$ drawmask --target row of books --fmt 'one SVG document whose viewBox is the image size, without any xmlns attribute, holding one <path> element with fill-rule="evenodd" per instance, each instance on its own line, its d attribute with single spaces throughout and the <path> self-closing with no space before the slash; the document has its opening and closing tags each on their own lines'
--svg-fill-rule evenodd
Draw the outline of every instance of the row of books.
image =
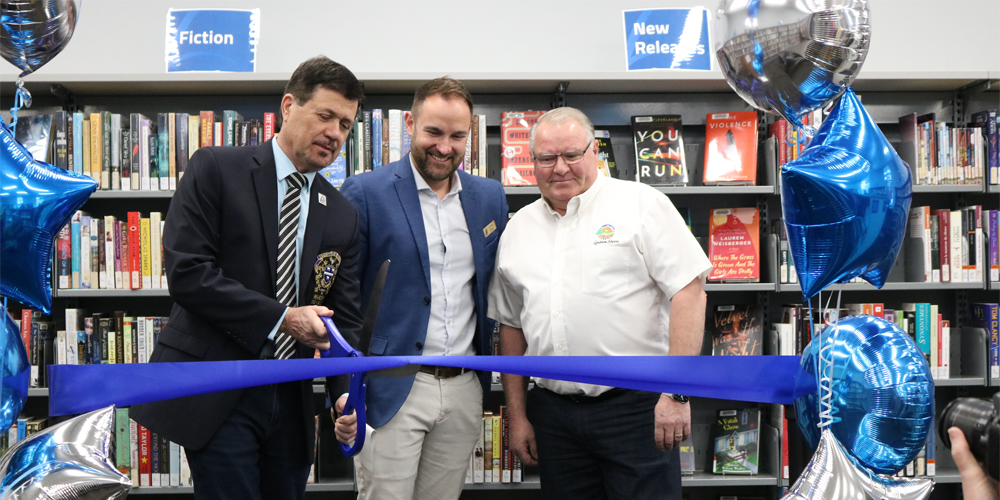
<svg viewBox="0 0 1000 500">
<path fill-rule="evenodd" d="M 919 267 L 919 270 L 910 269 L 910 275 L 918 277 L 922 274 L 924 282 L 981 282 L 985 279 L 1000 281 L 1000 238 L 998 234 L 998 210 L 983 210 L 980 204 L 956 210 L 939 209 L 933 210 L 928 206 L 911 207 L 908 224 L 908 236 L 913 244 L 921 249 L 923 259 L 908 263 L 911 267 Z"/>
<path fill-rule="evenodd" d="M 55 322 L 37 310 L 23 309 L 18 325 L 31 367 L 29 387 L 47 387 L 45 366 L 55 364 L 101 364 L 144 363 L 149 358 L 161 330 L 168 323 L 168 318 L 155 316 L 146 317 L 129 315 L 124 311 L 90 314 L 85 309 L 67 308 L 65 312 L 65 328 L 57 330 Z"/>
<path fill-rule="evenodd" d="M 900 154 L 909 163 L 914 175 L 914 185 L 964 184 L 980 184 L 986 182 L 992 185 L 998 184 L 998 168 L 1000 161 L 998 154 L 997 110 L 991 109 L 972 114 L 972 127 L 951 127 L 941 121 L 937 121 L 934 113 L 919 115 L 912 113 L 899 118 L 901 139 Z"/>
<path fill-rule="evenodd" d="M 495 414 L 491 411 L 484 412 L 482 430 L 479 441 L 476 445 L 470 459 L 465 482 L 469 484 L 478 483 L 522 483 L 522 465 L 519 459 L 509 446 L 509 421 L 505 406 L 500 406 L 499 411 Z"/>
<path fill-rule="evenodd" d="M 77 211 L 66 226 L 62 228 L 55 241 L 56 281 L 58 289 L 168 289 L 161 237 L 165 222 L 160 212 L 150 212 L 148 217 L 142 217 L 140 212 L 128 212 L 126 220 L 119 220 L 112 216 L 91 216 L 88 212 Z"/>
<path fill-rule="evenodd" d="M 19 121 L 18 130 L 23 132 L 16 138 L 27 146 L 37 160 L 46 161 L 58 167 L 94 177 L 102 190 L 174 190 L 178 179 L 183 175 L 188 160 L 200 146 L 253 146 L 270 138 L 275 132 L 275 113 L 265 113 L 262 120 L 244 120 L 241 114 L 228 109 L 221 113 L 222 121 L 217 121 L 214 111 L 202 111 L 198 114 L 178 113 L 157 113 L 153 120 L 139 113 L 119 114 L 106 111 L 89 113 L 59 111 L 52 115 L 39 115 L 26 120 L 22 131 Z"/>
<path fill-rule="evenodd" d="M 702 181 L 707 185 L 755 185 L 757 174 L 757 113 L 752 111 L 707 114 L 706 120 L 706 148 Z M 635 148 L 636 181 L 656 185 L 685 185 L 689 182 L 680 115 L 652 115 L 631 117 Z M 535 185 L 534 167 L 529 142 L 531 128 L 545 111 L 504 111 L 501 116 L 501 182 L 508 186 Z M 600 143 L 599 152 L 600 168 L 605 175 L 617 177 L 617 173 L 609 170 L 615 166 L 608 131 L 599 130 L 594 132 Z"/>
</svg>

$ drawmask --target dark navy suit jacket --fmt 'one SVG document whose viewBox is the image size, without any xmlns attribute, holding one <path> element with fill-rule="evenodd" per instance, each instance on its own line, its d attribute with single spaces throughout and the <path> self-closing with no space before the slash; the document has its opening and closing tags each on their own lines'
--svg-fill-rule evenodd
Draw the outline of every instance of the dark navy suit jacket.
<svg viewBox="0 0 1000 500">
<path fill-rule="evenodd" d="M 430 274 L 427 242 L 416 184 L 408 155 L 375 171 L 347 178 L 340 192 L 358 209 L 360 224 L 362 310 L 366 310 L 377 272 L 386 258 L 392 261 L 383 293 L 370 348 L 371 356 L 421 355 L 430 313 Z M 477 354 L 490 354 L 494 321 L 487 319 L 487 297 L 500 237 L 507 221 L 508 207 L 502 186 L 495 180 L 471 176 L 463 171 L 457 171 L 462 184 L 460 198 L 469 232 L 475 264 L 473 294 L 476 316 L 476 326 L 473 346 Z M 367 395 L 367 418 L 370 425 L 377 428 L 388 422 L 401 407 L 412 386 L 414 376 L 382 377 L 369 375 Z M 489 390 L 489 373 L 479 373 L 485 395 Z M 495 230 L 487 230 L 491 223 L 495 225 Z"/>
<path fill-rule="evenodd" d="M 170 293 L 175 302 L 167 325 L 162 331 L 149 362 L 249 360 L 258 358 L 269 334 L 286 308 L 275 298 L 278 237 L 278 192 L 272 140 L 255 147 L 211 147 L 198 149 L 191 158 L 170 205 L 162 238 Z M 357 210 L 320 175 L 315 176 L 311 184 L 308 217 L 300 262 L 298 305 L 323 304 L 336 312 L 332 318 L 348 341 L 358 342 L 362 320 L 359 307 L 360 236 Z M 196 450 L 205 445 L 229 415 L 243 391 L 235 390 L 132 406 L 130 416 L 139 423 L 178 444 Z M 335 251 L 342 261 L 331 286 L 321 301 L 315 298 L 317 257 Z M 306 450 L 313 450 L 315 414 L 311 380 L 301 381 Z M 300 345 L 295 357 L 312 357 L 314 350 Z"/>
</svg>

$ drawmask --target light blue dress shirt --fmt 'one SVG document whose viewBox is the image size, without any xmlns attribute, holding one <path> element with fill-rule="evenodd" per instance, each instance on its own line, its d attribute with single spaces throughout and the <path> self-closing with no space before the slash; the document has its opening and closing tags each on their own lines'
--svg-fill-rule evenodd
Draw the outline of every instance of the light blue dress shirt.
<svg viewBox="0 0 1000 500">
<path fill-rule="evenodd" d="M 306 183 L 300 191 L 300 212 L 296 238 L 296 256 L 294 260 L 294 272 L 296 296 L 298 298 L 301 255 L 309 210 L 310 188 L 316 172 L 305 173 Z M 272 145 L 276 168 L 278 201 L 276 209 L 280 219 L 281 206 L 283 202 L 287 188 L 286 177 L 297 171 L 294 165 L 277 143 L 277 135 L 272 141 Z M 287 312 L 287 308 L 270 333 L 268 338 L 273 340 Z"/>
</svg>

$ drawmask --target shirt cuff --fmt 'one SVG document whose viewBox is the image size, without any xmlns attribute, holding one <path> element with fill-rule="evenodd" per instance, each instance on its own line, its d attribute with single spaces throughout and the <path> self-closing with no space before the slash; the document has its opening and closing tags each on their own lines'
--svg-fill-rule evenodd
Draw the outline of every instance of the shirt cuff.
<svg viewBox="0 0 1000 500">
<path fill-rule="evenodd" d="M 269 340 L 274 340 L 278 332 L 278 330 L 283 321 L 284 318 L 288 311 L 287 306 L 285 310 L 269 334 L 268 337 Z"/>
</svg>

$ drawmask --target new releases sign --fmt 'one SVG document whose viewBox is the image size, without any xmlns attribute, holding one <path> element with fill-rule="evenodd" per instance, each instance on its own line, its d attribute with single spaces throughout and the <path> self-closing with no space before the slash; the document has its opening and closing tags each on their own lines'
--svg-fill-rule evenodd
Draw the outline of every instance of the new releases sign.
<svg viewBox="0 0 1000 500">
<path fill-rule="evenodd" d="M 660 9 L 623 11 L 627 65 L 628 71 L 658 69 L 711 70 L 711 55 L 709 51 L 708 12 L 705 8 L 692 8 L 690 9 Z"/>
<path fill-rule="evenodd" d="M 254 72 L 256 61 L 256 47 L 259 36 L 260 9 L 244 10 L 206 9 L 195 10 L 179 9 L 170 9 L 167 14 L 166 35 L 166 72 L 208 71 L 219 72 Z"/>
</svg>

